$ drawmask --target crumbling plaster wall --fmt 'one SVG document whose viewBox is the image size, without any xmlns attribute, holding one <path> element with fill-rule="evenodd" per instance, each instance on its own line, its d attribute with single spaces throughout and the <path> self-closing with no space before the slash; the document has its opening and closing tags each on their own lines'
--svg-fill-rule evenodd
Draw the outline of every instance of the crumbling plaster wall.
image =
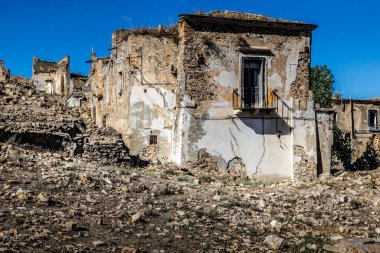
<svg viewBox="0 0 380 253">
<path fill-rule="evenodd" d="M 179 72 L 181 84 L 182 112 L 181 117 L 183 128 L 179 127 L 176 134 L 178 139 L 182 139 L 181 154 L 175 157 L 181 157 L 181 164 L 185 165 L 197 159 L 199 150 L 206 149 L 212 155 L 218 158 L 218 167 L 225 170 L 229 161 L 239 157 L 245 165 L 248 176 L 271 177 L 293 177 L 300 178 L 316 176 L 316 166 L 317 162 L 316 151 L 315 115 L 313 110 L 314 104 L 310 95 L 308 78 L 310 59 L 310 33 L 306 32 L 283 34 L 276 32 L 259 33 L 245 29 L 240 30 L 238 24 L 233 27 L 208 26 L 195 27 L 183 21 L 180 25 L 180 56 L 182 68 Z M 268 88 L 268 93 L 275 90 L 287 105 L 292 106 L 298 117 L 294 122 L 294 131 L 291 130 L 292 126 L 278 115 L 250 114 L 237 115 L 233 110 L 232 99 L 232 90 L 240 87 L 240 60 L 243 53 L 238 51 L 240 47 L 263 48 L 269 49 L 273 56 L 261 55 L 255 52 L 248 55 L 259 55 L 266 58 L 266 78 L 265 82 Z M 301 155 L 295 152 L 300 148 L 304 151 Z"/>
<path fill-rule="evenodd" d="M 149 33 L 145 34 L 136 33 L 126 34 L 122 31 L 118 31 L 113 34 L 113 48 L 112 59 L 114 63 L 113 72 L 114 80 L 112 84 L 110 102 L 107 108 L 107 124 L 122 133 L 132 153 L 159 159 L 163 161 L 171 160 L 173 132 L 176 106 L 176 92 L 177 82 L 176 78 L 178 49 L 175 40 L 169 36 L 158 37 Z M 157 135 L 157 145 L 150 145 L 150 135 Z M 118 87 L 121 78 L 122 87 Z"/>
</svg>

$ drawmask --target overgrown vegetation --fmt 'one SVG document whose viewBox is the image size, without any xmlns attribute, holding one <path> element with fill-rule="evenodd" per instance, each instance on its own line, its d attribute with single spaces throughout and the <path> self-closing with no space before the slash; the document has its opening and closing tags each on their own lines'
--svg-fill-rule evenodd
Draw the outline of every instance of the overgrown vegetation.
<svg viewBox="0 0 380 253">
<path fill-rule="evenodd" d="M 341 162 L 345 170 L 351 171 L 370 170 L 377 168 L 378 164 L 377 155 L 372 143 L 369 142 L 365 151 L 362 155 L 353 162 L 352 155 L 353 151 L 351 147 L 351 138 L 349 134 L 341 131 L 335 123 L 333 126 L 333 136 L 334 140 L 333 144 L 332 149 L 333 160 Z"/>
<path fill-rule="evenodd" d="M 351 146 L 351 139 L 349 135 L 350 134 L 343 133 L 339 128 L 336 123 L 334 123 L 333 128 L 333 141 L 332 152 L 333 156 L 335 159 L 333 160 L 338 160 L 342 162 L 342 163 L 345 168 L 349 168 L 351 164 L 352 151 Z"/>
<path fill-rule="evenodd" d="M 331 107 L 331 99 L 333 92 L 334 77 L 330 69 L 325 65 L 321 66 L 317 65 L 313 67 L 312 66 L 310 75 L 312 88 L 314 95 L 314 99 L 316 103 L 319 103 L 322 108 L 327 108 Z"/>
<path fill-rule="evenodd" d="M 353 171 L 364 170 L 369 170 L 376 169 L 378 166 L 377 155 L 372 143 L 369 143 L 367 146 L 366 150 L 363 155 L 354 162 L 349 169 Z"/>
</svg>

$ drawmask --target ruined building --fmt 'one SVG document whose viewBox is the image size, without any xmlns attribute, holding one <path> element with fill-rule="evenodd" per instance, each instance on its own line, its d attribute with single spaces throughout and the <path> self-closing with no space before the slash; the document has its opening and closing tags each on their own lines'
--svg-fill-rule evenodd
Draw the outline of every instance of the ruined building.
<svg viewBox="0 0 380 253">
<path fill-rule="evenodd" d="M 80 106 L 85 99 L 82 89 L 85 85 L 87 80 L 87 76 L 82 76 L 81 73 L 70 73 L 70 57 L 66 56 L 61 60 L 57 62 L 43 61 L 36 57 L 33 58 L 33 63 L 32 80 L 37 90 L 44 91 L 49 94 L 56 94 L 61 95 L 68 106 L 73 107 Z"/>
<path fill-rule="evenodd" d="M 210 170 L 220 170 L 252 177 L 291 178 L 295 180 L 313 178 L 322 173 L 329 173 L 331 131 L 318 131 L 318 129 L 331 129 L 333 115 L 329 112 L 315 110 L 309 80 L 312 32 L 317 26 L 298 22 L 275 19 L 253 14 L 217 11 L 206 14 L 180 15 L 179 23 L 175 27 L 137 30 L 117 30 L 112 35 L 111 57 L 99 59 L 92 55 L 90 76 L 92 116 L 98 126 L 111 126 L 122 134 L 132 153 L 163 162 L 173 162 L 180 166 L 189 168 L 198 167 Z"/>
<path fill-rule="evenodd" d="M 346 138 L 350 140 L 353 152 L 350 163 L 355 163 L 359 158 L 371 159 L 371 156 L 375 156 L 379 163 L 380 159 L 380 123 L 379 119 L 380 105 L 379 99 L 360 100 L 356 99 L 347 99 L 337 96 L 332 99 L 333 108 L 335 112 L 335 119 L 337 126 L 346 136 Z M 375 152 L 377 154 L 372 154 L 371 152 Z"/>
</svg>

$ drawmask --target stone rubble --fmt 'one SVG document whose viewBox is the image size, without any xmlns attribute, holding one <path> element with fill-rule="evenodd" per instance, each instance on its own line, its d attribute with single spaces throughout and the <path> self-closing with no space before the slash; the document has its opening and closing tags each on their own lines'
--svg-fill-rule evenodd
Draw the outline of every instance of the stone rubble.
<svg viewBox="0 0 380 253">
<path fill-rule="evenodd" d="M 32 148 L 47 149 L 54 151 L 61 151 L 62 154 L 70 158 L 78 156 L 87 161 L 97 161 L 103 164 L 120 164 L 124 165 L 129 163 L 129 152 L 120 135 L 115 131 L 111 129 L 98 129 L 86 116 L 87 112 L 64 108 L 62 97 L 37 91 L 30 81 L 15 79 L 7 82 L 0 82 L 0 108 L 1 112 L 0 119 L 0 141 L 5 142 L 11 142 Z"/>
<path fill-rule="evenodd" d="M 13 252 L 183 252 L 347 252 L 352 249 L 372 249 L 376 253 L 380 247 L 380 189 L 380 170 L 361 172 L 344 173 L 324 180 L 299 183 L 283 182 L 260 182 L 242 179 L 234 180 L 227 174 L 212 172 L 206 174 L 200 170 L 186 171 L 172 166 L 156 165 L 138 169 L 129 167 L 104 165 L 75 158 L 70 161 L 49 151 L 37 151 L 2 143 L 0 165 L 0 248 Z"/>
</svg>

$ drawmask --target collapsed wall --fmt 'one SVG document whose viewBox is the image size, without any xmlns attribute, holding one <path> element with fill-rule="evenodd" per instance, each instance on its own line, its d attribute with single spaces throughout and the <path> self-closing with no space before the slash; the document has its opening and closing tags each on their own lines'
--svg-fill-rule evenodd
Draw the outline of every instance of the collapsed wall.
<svg viewBox="0 0 380 253">
<path fill-rule="evenodd" d="M 89 161 L 96 161 L 105 164 L 129 164 L 129 152 L 119 134 L 113 131 L 100 131 L 89 121 L 64 106 L 59 95 L 47 95 L 40 91 L 36 90 L 34 84 L 29 80 L 20 81 L 19 79 L 4 82 L 0 82 L 0 107 L 1 111 L 0 120 L 0 142 L 4 142 L 13 144 L 36 150 L 61 153 L 65 158 L 77 158 Z"/>
</svg>

